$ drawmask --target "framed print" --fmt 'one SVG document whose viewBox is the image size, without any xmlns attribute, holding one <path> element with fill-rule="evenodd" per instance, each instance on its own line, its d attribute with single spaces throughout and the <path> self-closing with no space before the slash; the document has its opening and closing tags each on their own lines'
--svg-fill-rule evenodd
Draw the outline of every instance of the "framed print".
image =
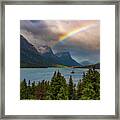
<svg viewBox="0 0 120 120">
<path fill-rule="evenodd" d="M 2 23 L 1 41 L 2 45 L 1 48 L 2 54 L 1 58 L 2 64 L 1 71 L 1 118 L 6 119 L 59 119 L 83 119 L 87 118 L 92 119 L 110 119 L 119 119 L 119 93 L 118 95 L 119 89 L 118 65 L 119 35 L 119 2 L 115 1 L 49 1 L 25 1 L 7 2 L 2 2 L 2 15 L 1 13 Z"/>
</svg>

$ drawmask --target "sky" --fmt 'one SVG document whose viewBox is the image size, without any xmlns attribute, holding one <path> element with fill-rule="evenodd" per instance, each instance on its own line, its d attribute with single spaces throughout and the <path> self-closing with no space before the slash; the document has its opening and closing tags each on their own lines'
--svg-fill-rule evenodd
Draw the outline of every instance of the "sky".
<svg viewBox="0 0 120 120">
<path fill-rule="evenodd" d="M 44 45 L 51 47 L 54 53 L 61 52 L 70 52 L 71 55 L 77 62 L 88 61 L 92 63 L 96 63 L 100 61 L 100 21 L 98 20 L 21 20 L 20 23 L 20 34 L 24 36 L 27 40 L 37 48 Z"/>
</svg>

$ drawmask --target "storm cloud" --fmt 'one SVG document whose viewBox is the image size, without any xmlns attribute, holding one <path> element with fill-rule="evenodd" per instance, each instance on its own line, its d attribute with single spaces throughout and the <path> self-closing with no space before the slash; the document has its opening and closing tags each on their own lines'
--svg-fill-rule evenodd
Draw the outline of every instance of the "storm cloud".
<svg viewBox="0 0 120 120">
<path fill-rule="evenodd" d="M 37 48 L 38 47 L 44 45 L 50 46 L 53 50 L 54 52 L 69 51 L 72 55 L 77 61 L 89 60 L 95 62 L 99 61 L 100 57 L 100 21 L 98 20 L 55 20 L 21 20 L 20 23 L 20 34 L 21 34 L 32 44 Z"/>
</svg>

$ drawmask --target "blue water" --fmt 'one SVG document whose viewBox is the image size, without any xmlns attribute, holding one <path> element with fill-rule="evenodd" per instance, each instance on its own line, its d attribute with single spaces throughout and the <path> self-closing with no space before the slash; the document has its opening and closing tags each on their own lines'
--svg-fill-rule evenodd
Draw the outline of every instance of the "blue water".
<svg viewBox="0 0 120 120">
<path fill-rule="evenodd" d="M 52 76 L 53 76 L 54 72 L 59 70 L 62 75 L 64 76 L 68 83 L 68 81 L 71 74 L 74 82 L 75 83 L 76 83 L 82 78 L 83 74 L 83 72 L 85 72 L 89 69 L 81 68 L 21 68 L 20 71 L 20 80 L 23 80 L 25 77 L 26 81 L 31 80 L 31 82 L 34 81 L 36 82 L 44 80 L 51 80 Z M 74 71 L 74 74 L 71 73 L 71 71 Z"/>
</svg>

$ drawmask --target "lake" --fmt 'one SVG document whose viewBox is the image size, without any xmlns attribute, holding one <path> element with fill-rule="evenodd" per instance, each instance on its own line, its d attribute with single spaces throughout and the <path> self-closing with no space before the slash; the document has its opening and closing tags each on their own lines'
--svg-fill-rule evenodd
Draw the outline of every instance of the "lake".
<svg viewBox="0 0 120 120">
<path fill-rule="evenodd" d="M 70 75 L 72 76 L 74 83 L 76 83 L 82 78 L 83 74 L 83 72 L 85 72 L 89 69 L 81 68 L 21 68 L 20 71 L 20 80 L 23 80 L 25 77 L 26 81 L 30 80 L 31 82 L 34 81 L 36 82 L 44 80 L 51 80 L 52 76 L 53 76 L 54 72 L 59 70 L 60 73 L 64 76 L 67 81 L 68 82 Z M 70 72 L 74 71 L 74 74 Z"/>
</svg>

